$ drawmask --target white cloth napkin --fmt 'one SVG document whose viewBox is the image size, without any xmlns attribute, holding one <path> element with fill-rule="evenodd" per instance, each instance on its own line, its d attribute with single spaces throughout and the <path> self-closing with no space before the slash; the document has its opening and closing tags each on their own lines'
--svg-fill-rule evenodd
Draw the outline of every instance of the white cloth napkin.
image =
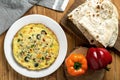
<svg viewBox="0 0 120 80">
<path fill-rule="evenodd" d="M 1 34 L 7 30 L 15 21 L 19 18 L 29 9 L 35 4 L 37 3 L 37 0 L 36 1 L 34 0 L 0 0 L 0 34 Z"/>
</svg>

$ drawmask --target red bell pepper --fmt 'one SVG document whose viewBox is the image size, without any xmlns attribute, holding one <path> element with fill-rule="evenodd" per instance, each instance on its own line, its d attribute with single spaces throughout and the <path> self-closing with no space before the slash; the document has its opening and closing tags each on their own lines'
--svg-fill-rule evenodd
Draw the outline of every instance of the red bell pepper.
<svg viewBox="0 0 120 80">
<path fill-rule="evenodd" d="M 112 61 L 112 57 L 108 50 L 107 50 L 104 48 L 89 48 L 86 56 L 88 63 L 89 67 L 94 70 L 98 70 L 104 68 L 106 68 L 108 64 L 110 64 Z"/>
</svg>

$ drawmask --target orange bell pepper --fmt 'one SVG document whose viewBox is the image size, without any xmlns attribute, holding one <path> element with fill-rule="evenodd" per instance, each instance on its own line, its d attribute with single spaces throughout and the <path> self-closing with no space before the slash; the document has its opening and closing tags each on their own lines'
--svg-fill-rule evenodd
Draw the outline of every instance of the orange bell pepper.
<svg viewBox="0 0 120 80">
<path fill-rule="evenodd" d="M 67 71 L 70 75 L 75 76 L 79 76 L 85 73 L 88 67 L 87 65 L 87 61 L 84 55 L 80 54 L 77 54 L 73 53 L 71 54 L 66 58 L 65 62 L 67 69 Z"/>
</svg>

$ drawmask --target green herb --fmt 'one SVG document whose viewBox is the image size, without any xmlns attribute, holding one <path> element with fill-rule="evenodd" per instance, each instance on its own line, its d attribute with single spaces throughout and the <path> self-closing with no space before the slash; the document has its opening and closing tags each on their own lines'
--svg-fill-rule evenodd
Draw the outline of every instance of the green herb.
<svg viewBox="0 0 120 80">
<path fill-rule="evenodd" d="M 51 48 L 53 46 L 53 42 L 50 46 Z"/>
<path fill-rule="evenodd" d="M 48 51 L 44 52 L 47 53 L 48 53 Z"/>
<path fill-rule="evenodd" d="M 20 32 L 20 36 L 23 37 L 23 36 Z"/>
<path fill-rule="evenodd" d="M 44 57 L 42 57 L 42 60 L 44 60 Z"/>
<path fill-rule="evenodd" d="M 21 50 L 20 55 L 23 55 L 25 53 L 22 51 Z"/>
<path fill-rule="evenodd" d="M 31 45 L 31 49 L 32 48 L 36 45 L 32 44 L 34 45 Z"/>
<path fill-rule="evenodd" d="M 28 39 L 31 39 L 31 37 L 28 37 Z"/>
<path fill-rule="evenodd" d="M 32 55 L 29 53 L 28 52 L 27 57 L 31 58 Z"/>
<path fill-rule="evenodd" d="M 34 34 L 31 35 L 34 36 Z"/>
<path fill-rule="evenodd" d="M 20 42 L 20 39 L 18 39 L 17 42 Z"/>
<path fill-rule="evenodd" d="M 36 60 L 37 59 L 33 58 L 33 61 L 36 62 Z"/>
</svg>

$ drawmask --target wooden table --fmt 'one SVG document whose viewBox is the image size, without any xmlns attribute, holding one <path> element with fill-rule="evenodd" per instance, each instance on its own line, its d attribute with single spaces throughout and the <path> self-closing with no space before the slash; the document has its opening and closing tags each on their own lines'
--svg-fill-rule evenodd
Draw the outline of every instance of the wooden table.
<svg viewBox="0 0 120 80">
<path fill-rule="evenodd" d="M 6 32 L 1 35 L 0 36 L 0 80 L 66 80 L 65 75 L 64 77 L 64 72 L 63 68 L 64 64 L 62 65 L 61 66 L 59 69 L 52 74 L 43 78 L 35 79 L 25 77 L 19 74 L 12 69 L 6 60 L 4 53 L 4 48 L 3 50 L 4 44 L 4 39 Z M 53 19 L 59 23 L 60 23 L 60 21 L 63 16 L 70 7 L 73 4 L 74 0 L 70 0 L 70 1 L 65 11 L 63 12 L 59 12 L 48 9 L 43 7 L 37 6 L 35 6 L 28 11 L 25 15 L 34 14 L 40 14 L 45 15 L 52 18 Z M 110 64 L 111 70 L 108 72 L 106 72 L 103 80 L 120 80 L 120 55 L 119 57 L 116 53 L 120 54 L 119 52 L 115 52 L 111 51 L 113 59 L 113 61 L 111 65 Z M 63 28 L 66 34 L 68 42 L 68 52 L 69 54 L 71 50 L 80 43 L 79 38 L 78 38 L 71 33 L 65 29 Z M 120 16 L 120 0 L 113 0 L 113 3 L 117 6 L 119 13 Z"/>
</svg>

